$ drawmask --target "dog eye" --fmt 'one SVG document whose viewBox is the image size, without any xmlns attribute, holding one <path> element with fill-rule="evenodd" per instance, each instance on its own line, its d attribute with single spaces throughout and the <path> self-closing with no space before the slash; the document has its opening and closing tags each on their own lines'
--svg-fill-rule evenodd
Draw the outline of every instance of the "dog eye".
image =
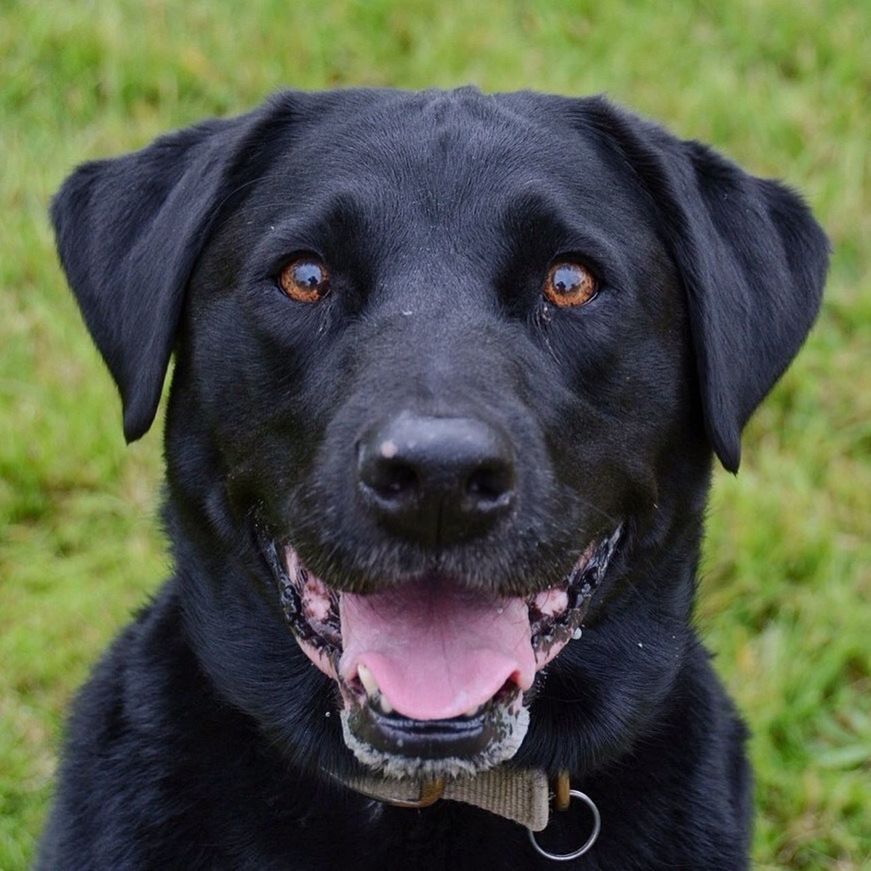
<svg viewBox="0 0 871 871">
<path fill-rule="evenodd" d="M 306 255 L 298 258 L 290 262 L 281 270 L 278 281 L 281 288 L 294 301 L 310 303 L 319 301 L 326 293 L 329 286 L 329 276 L 325 265 L 316 257 L 312 255 Z"/>
<path fill-rule="evenodd" d="M 561 262 L 552 266 L 547 275 L 543 290 L 545 297 L 556 306 L 565 307 L 579 306 L 588 302 L 596 295 L 598 288 L 596 279 L 588 269 L 580 263 L 572 262 Z"/>
</svg>

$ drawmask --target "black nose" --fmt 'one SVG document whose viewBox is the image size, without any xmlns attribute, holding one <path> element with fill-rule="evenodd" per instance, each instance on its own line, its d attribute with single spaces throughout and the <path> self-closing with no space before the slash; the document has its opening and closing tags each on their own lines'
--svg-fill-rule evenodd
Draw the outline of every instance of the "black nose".
<svg viewBox="0 0 871 871">
<path fill-rule="evenodd" d="M 465 418 L 425 417 L 404 413 L 371 429 L 360 442 L 358 452 L 358 479 L 366 503 L 390 531 L 421 544 L 446 545 L 483 534 L 510 508 L 514 494 L 514 466 L 511 445 L 501 432 L 480 420 Z"/>
</svg>

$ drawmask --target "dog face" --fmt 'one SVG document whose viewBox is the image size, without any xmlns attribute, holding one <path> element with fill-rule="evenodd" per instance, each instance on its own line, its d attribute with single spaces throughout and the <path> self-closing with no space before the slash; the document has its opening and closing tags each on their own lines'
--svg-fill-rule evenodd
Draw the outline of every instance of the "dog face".
<svg viewBox="0 0 871 871">
<path fill-rule="evenodd" d="M 191 639 L 214 682 L 306 765 L 341 770 L 358 762 L 395 776 L 478 772 L 509 758 L 554 770 L 604 758 L 631 740 L 632 729 L 671 687 L 690 637 L 687 627 L 711 449 L 734 471 L 741 427 L 800 345 L 817 309 L 826 259 L 825 239 L 796 196 L 604 103 L 524 94 L 488 96 L 464 89 L 453 93 L 350 92 L 280 96 L 247 117 L 190 128 L 120 160 L 85 165 L 67 183 L 53 205 L 61 256 L 89 327 L 122 393 L 126 437 L 137 438 L 150 426 L 171 350 L 177 357 L 167 425 L 168 517 Z"/>
</svg>

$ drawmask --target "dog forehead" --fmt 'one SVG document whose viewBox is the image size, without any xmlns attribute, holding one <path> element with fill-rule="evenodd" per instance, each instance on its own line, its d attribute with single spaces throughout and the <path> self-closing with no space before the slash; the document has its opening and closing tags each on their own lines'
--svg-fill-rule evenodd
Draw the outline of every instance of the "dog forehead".
<svg viewBox="0 0 871 871">
<path fill-rule="evenodd" d="M 393 207 L 392 195 L 399 194 L 404 204 L 461 206 L 470 201 L 504 200 L 513 193 L 557 191 L 581 197 L 607 192 L 612 199 L 621 197 L 619 172 L 589 128 L 577 123 L 582 102 L 531 93 L 485 95 L 471 87 L 448 91 L 353 91 L 307 96 L 305 104 L 292 116 L 289 143 L 262 179 L 272 191 L 284 190 L 295 199 L 328 195 L 331 190 L 349 193 L 366 201 L 367 208 Z"/>
</svg>

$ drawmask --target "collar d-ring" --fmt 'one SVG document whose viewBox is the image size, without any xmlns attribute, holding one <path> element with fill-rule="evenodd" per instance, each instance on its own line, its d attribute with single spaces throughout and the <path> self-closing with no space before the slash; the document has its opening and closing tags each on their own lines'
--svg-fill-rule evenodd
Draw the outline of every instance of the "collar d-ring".
<svg viewBox="0 0 871 871">
<path fill-rule="evenodd" d="M 601 817 L 595 802 L 584 793 L 578 790 L 569 790 L 569 799 L 576 798 L 588 806 L 593 815 L 593 829 L 586 841 L 576 850 L 566 853 L 552 853 L 542 848 L 536 839 L 536 833 L 530 829 L 527 830 L 531 842 L 535 850 L 543 857 L 553 861 L 569 861 L 580 857 L 590 850 L 598 838 L 601 828 Z"/>
</svg>

